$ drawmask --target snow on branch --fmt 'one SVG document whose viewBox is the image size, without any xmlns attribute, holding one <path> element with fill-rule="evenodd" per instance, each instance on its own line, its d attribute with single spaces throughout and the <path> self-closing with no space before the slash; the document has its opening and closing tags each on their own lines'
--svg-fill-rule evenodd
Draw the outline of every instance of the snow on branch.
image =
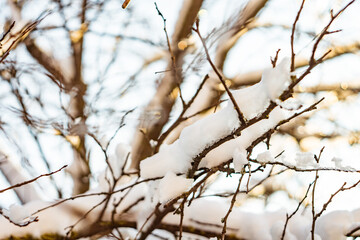
<svg viewBox="0 0 360 240">
<path fill-rule="evenodd" d="M 329 55 L 329 50 L 318 57 L 319 45 L 326 35 L 338 32 L 329 30 L 335 19 L 356 0 L 351 1 L 335 14 L 331 12 L 329 21 L 313 41 L 308 63 L 301 72 L 296 73 L 295 31 L 305 8 L 305 0 L 302 1 L 292 25 L 290 40 L 290 57 L 279 58 L 279 49 L 271 60 L 271 66 L 263 71 L 261 80 L 252 86 L 231 90 L 222 72 L 223 66 L 217 66 L 212 59 L 210 46 L 200 32 L 200 22 L 198 14 L 202 1 L 184 1 L 186 7 L 171 41 L 167 32 L 166 20 L 155 3 L 157 12 L 163 20 L 168 50 L 172 58 L 168 63 L 169 71 L 162 79 L 153 103 L 149 107 L 157 106 L 166 112 L 164 118 L 153 122 L 148 130 L 152 131 L 153 141 L 149 142 L 145 130 L 132 149 L 145 150 L 142 143 L 146 142 L 146 152 L 131 153 L 127 145 L 118 142 L 113 157 L 109 149 L 117 134 L 125 125 L 125 117 L 134 110 L 127 111 L 107 144 L 103 145 L 95 130 L 90 133 L 83 110 L 90 108 L 82 97 L 87 95 L 86 89 L 81 93 L 82 127 L 87 130 L 81 134 L 83 144 L 87 139 L 100 148 L 106 169 L 99 173 L 97 182 L 93 175 L 85 176 L 92 181 L 85 184 L 91 187 L 87 192 L 51 201 L 31 201 L 21 206 L 11 205 L 8 209 L 0 208 L 0 239 L 18 237 L 45 238 L 49 233 L 54 238 L 62 239 L 97 238 L 134 239 L 150 239 L 154 236 L 163 239 L 184 239 L 188 236 L 195 235 L 212 239 L 244 239 L 267 240 L 325 239 L 336 240 L 359 236 L 360 210 L 326 212 L 330 205 L 339 194 L 358 188 L 360 181 L 357 176 L 355 182 L 345 182 L 333 192 L 325 201 L 321 202 L 316 198 L 319 190 L 319 180 L 322 172 L 337 172 L 357 175 L 360 170 L 344 164 L 340 158 L 330 158 L 331 166 L 324 164 L 323 147 L 318 155 L 308 152 L 295 154 L 292 162 L 284 153 L 286 149 L 275 155 L 271 148 L 274 134 L 284 125 L 303 115 L 316 110 L 325 98 L 320 98 L 305 104 L 295 93 L 294 88 L 317 66 Z M 278 187 L 272 182 L 284 173 L 315 174 L 298 197 L 288 191 L 288 199 L 296 202 L 289 212 L 285 210 L 255 212 L 239 206 L 242 200 L 262 196 L 266 202 L 271 194 L 278 191 L 287 191 L 283 185 Z M 181 84 L 186 77 L 181 68 L 187 52 L 177 49 L 177 44 L 189 35 L 195 18 L 195 25 L 192 29 L 200 41 L 205 54 L 204 58 L 212 73 L 204 76 L 190 100 L 186 102 L 182 93 Z M 227 105 L 222 106 L 183 129 L 176 140 L 167 145 L 165 140 L 176 127 L 193 116 L 186 113 L 209 80 L 217 80 L 227 95 Z M 57 170 L 0 190 L 0 194 L 7 191 L 33 182 L 40 178 L 52 175 L 64 169 L 67 165 Z M 82 74 L 81 58 L 86 49 L 73 42 L 73 50 L 77 49 L 76 58 L 81 62 L 77 67 L 79 81 L 85 84 Z M 178 116 L 171 124 L 168 120 L 177 97 L 182 107 Z M 84 0 L 81 5 L 80 23 L 91 26 L 84 14 L 92 7 Z M 236 183 L 219 191 L 213 186 L 221 180 L 225 186 L 229 177 L 234 177 Z M 88 151 L 84 144 L 81 159 L 88 160 Z M 86 162 L 89 174 L 93 173 L 90 162 Z M 132 172 L 137 169 L 142 156 L 147 156 L 140 164 L 139 172 Z M 165 122 L 169 124 L 168 130 L 161 132 Z M 254 193 L 262 186 L 263 194 Z M 123 5 L 124 9 L 130 1 L 126 0 Z M 242 23 L 239 32 L 248 23 Z M 261 9 L 267 1 L 262 1 Z M 97 5 L 101 11 L 103 5 Z M 183 20 L 188 22 L 184 27 Z M 59 130 L 62 136 L 67 136 Z"/>
</svg>

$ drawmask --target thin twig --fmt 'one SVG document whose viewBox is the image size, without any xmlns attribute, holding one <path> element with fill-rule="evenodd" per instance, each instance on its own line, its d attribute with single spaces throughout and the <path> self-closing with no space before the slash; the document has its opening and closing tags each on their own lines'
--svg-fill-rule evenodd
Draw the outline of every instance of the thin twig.
<svg viewBox="0 0 360 240">
<path fill-rule="evenodd" d="M 197 33 L 197 34 L 203 45 L 206 56 L 206 57 L 214 72 L 215 72 L 223 86 L 231 101 L 238 115 L 239 120 L 242 126 L 243 125 L 245 124 L 245 120 L 244 116 L 239 107 L 235 99 L 229 89 L 222 75 L 212 61 L 205 42 L 200 32 L 199 27 L 199 19 L 197 19 L 195 23 L 196 23 L 196 27 L 192 29 Z"/>
<path fill-rule="evenodd" d="M 287 213 L 286 215 L 286 219 L 282 233 L 281 240 L 283 240 L 285 236 L 286 232 L 286 230 L 289 220 L 297 213 L 300 208 L 300 207 L 305 200 L 306 199 L 311 187 L 314 183 L 313 181 L 312 183 L 310 183 L 304 196 L 300 202 L 299 202 L 297 207 L 293 213 L 289 215 Z"/>
<path fill-rule="evenodd" d="M 27 184 L 31 183 L 39 179 L 40 178 L 53 175 L 54 174 L 62 170 L 68 166 L 69 165 L 64 165 L 64 166 L 57 170 L 49 173 L 40 175 L 30 180 L 10 186 L 10 187 L 3 189 L 0 190 L 0 193 L 2 193 L 9 190 L 20 187 Z"/>
<path fill-rule="evenodd" d="M 294 37 L 295 33 L 296 25 L 298 21 L 304 5 L 305 1 L 306 0 L 302 0 L 302 2 L 300 8 L 297 13 L 295 20 L 293 24 L 292 29 L 290 41 L 291 49 L 291 65 L 290 70 L 292 73 L 295 69 L 295 61 L 294 44 Z"/>
<path fill-rule="evenodd" d="M 240 190 L 241 182 L 244 176 L 244 174 L 242 174 L 238 182 L 238 184 L 235 192 L 231 200 L 230 206 L 226 214 L 222 220 L 223 224 L 222 234 L 221 239 L 224 240 L 225 240 L 227 225 L 227 221 L 230 214 L 236 201 L 236 198 L 239 191 Z"/>
</svg>

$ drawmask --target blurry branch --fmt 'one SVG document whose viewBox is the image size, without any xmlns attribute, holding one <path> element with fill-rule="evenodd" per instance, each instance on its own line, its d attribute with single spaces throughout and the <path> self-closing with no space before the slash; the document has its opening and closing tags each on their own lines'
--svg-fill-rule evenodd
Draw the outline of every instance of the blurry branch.
<svg viewBox="0 0 360 240">
<path fill-rule="evenodd" d="M 128 40 L 141 42 L 152 46 L 161 46 L 161 43 L 155 42 L 150 39 L 136 36 L 120 34 L 116 34 L 104 32 L 100 32 L 96 30 L 89 29 L 89 32 L 93 33 L 100 36 L 105 36 L 113 38 L 118 39 Z"/>
<path fill-rule="evenodd" d="M 338 94 L 340 98 L 345 95 L 346 96 L 356 94 L 360 91 L 360 87 L 356 85 L 344 84 L 338 85 L 319 85 L 312 87 L 296 87 L 294 90 L 295 93 L 312 93 L 314 94 L 321 91 L 334 91 Z M 215 78 L 210 78 L 208 82 L 204 87 L 206 94 L 201 94 L 205 91 L 200 92 L 201 97 L 203 104 L 199 106 L 205 108 L 214 105 L 213 103 L 217 101 L 225 93 L 224 88 L 219 88 L 217 83 L 214 82 Z M 253 85 L 257 83 L 261 80 L 262 70 L 256 71 L 240 74 L 229 80 L 229 88 L 234 89 Z M 356 42 L 351 44 L 343 45 L 338 45 L 328 49 L 326 52 L 331 49 L 332 51 L 322 60 L 325 61 L 335 59 L 340 56 L 347 54 L 357 53 L 360 49 L 360 43 Z M 309 60 L 297 58 L 295 62 L 295 67 L 296 69 L 308 66 Z M 195 103 L 192 108 L 190 108 L 184 116 L 198 109 L 200 107 Z M 181 129 L 187 125 L 183 124 L 178 127 L 177 131 L 177 135 L 172 137 L 172 139 L 176 138 Z"/>
<path fill-rule="evenodd" d="M 74 74 L 71 79 L 71 84 L 72 92 L 69 107 L 69 115 L 72 120 L 80 120 L 77 124 L 85 126 L 86 117 L 84 111 L 86 104 L 84 97 L 86 93 L 87 87 L 83 80 L 82 72 L 83 58 L 83 52 L 84 36 L 87 31 L 88 25 L 86 21 L 87 0 L 82 0 L 80 15 L 80 27 L 77 31 L 77 37 L 75 37 L 71 31 L 70 34 L 70 38 L 73 57 Z M 87 152 L 85 145 L 85 135 L 80 133 L 78 136 L 80 141 L 78 146 L 74 152 L 74 160 L 69 172 L 72 176 L 74 182 L 73 195 L 86 192 L 89 188 L 90 184 L 90 173 L 89 161 L 86 156 Z"/>
<path fill-rule="evenodd" d="M 10 185 L 12 186 L 16 185 L 19 182 L 26 182 L 25 177 L 21 174 L 20 170 L 16 168 L 14 164 L 10 161 L 6 155 L 1 152 L 0 153 L 0 170 Z M 30 184 L 25 184 L 27 185 L 22 185 L 21 189 L 16 188 L 13 187 L 14 191 L 16 195 L 22 204 L 35 200 L 40 200 L 41 198 L 38 194 L 34 187 Z"/>
<path fill-rule="evenodd" d="M 15 25 L 15 21 L 11 24 L 9 28 L 2 37 L 0 41 L 1 56 L 0 57 L 0 62 L 1 64 L 8 55 L 9 55 L 10 51 L 17 47 L 17 44 L 22 41 L 28 36 L 30 32 L 34 30 L 39 23 L 40 23 L 42 19 L 40 19 L 32 23 L 30 23 L 24 26 L 20 31 L 13 34 L 11 31 L 14 27 Z"/>
<path fill-rule="evenodd" d="M 43 67 L 50 73 L 46 75 L 62 90 L 65 89 L 65 92 L 70 95 L 69 111 L 66 112 L 71 121 L 80 120 L 81 124 L 85 125 L 86 118 L 84 113 L 84 109 L 86 104 L 84 98 L 86 91 L 86 85 L 83 81 L 82 76 L 82 63 L 83 43 L 84 35 L 87 30 L 86 16 L 87 6 L 87 1 L 83 0 L 81 5 L 80 14 L 80 28 L 76 31 L 70 31 L 65 27 L 69 34 L 69 40 L 71 44 L 72 52 L 72 59 L 68 60 L 74 64 L 70 67 L 74 71 L 67 71 L 74 73 L 70 76 L 65 76 L 65 70 L 57 59 L 53 56 L 47 53 L 36 44 L 36 39 L 30 36 L 27 39 L 24 43 L 31 56 Z M 76 194 L 86 192 L 89 188 L 89 180 L 90 170 L 86 156 L 85 139 L 85 135 L 79 135 L 79 145 L 74 151 L 74 160 L 73 162 L 76 169 L 77 170 L 73 171 L 74 167 L 69 167 L 68 171 L 72 174 L 74 185 L 73 193 Z M 8 1 L 15 16 L 21 17 L 22 6 L 13 1 Z M 64 9 L 60 8 L 60 14 Z M 18 19 L 18 21 L 23 21 L 22 19 Z"/>
<path fill-rule="evenodd" d="M 355 227 L 350 228 L 352 229 L 348 231 L 345 235 L 347 237 L 353 237 L 355 239 L 360 236 L 360 233 L 356 233 L 360 230 L 360 226 L 359 225 Z"/>
<path fill-rule="evenodd" d="M 139 123 L 138 130 L 135 134 L 132 147 L 132 157 L 131 168 L 138 169 L 140 160 L 141 160 L 149 156 L 154 152 L 148 140 L 157 140 L 164 126 L 169 120 L 170 113 L 175 102 L 180 85 L 182 81 L 181 70 L 183 63 L 183 58 L 186 53 L 178 48 L 178 42 L 187 37 L 191 32 L 191 28 L 196 18 L 202 4 L 203 0 L 184 0 L 175 28 L 171 41 L 172 56 L 168 63 L 167 69 L 171 69 L 171 71 L 166 71 L 158 86 L 154 96 L 143 112 L 143 116 L 144 120 Z"/>
<path fill-rule="evenodd" d="M 220 39 L 216 51 L 215 63 L 218 68 L 222 71 L 228 53 L 237 42 L 242 35 L 247 32 L 247 25 L 251 24 L 254 20 L 256 16 L 260 11 L 260 10 L 264 8 L 268 0 L 250 0 L 247 4 L 243 9 L 241 9 L 235 22 L 228 33 L 224 34 L 226 35 Z"/>
<path fill-rule="evenodd" d="M 44 153 L 43 147 L 40 142 L 38 135 L 34 130 L 38 129 L 41 121 L 33 117 L 29 112 L 24 97 L 21 92 L 18 88 L 17 84 L 14 83 L 14 81 L 17 81 L 17 71 L 15 67 L 11 66 L 10 65 L 9 69 L 0 72 L 0 76 L 10 85 L 11 92 L 15 97 L 20 107 L 17 111 L 20 116 L 21 120 L 23 121 L 26 126 L 28 131 L 33 139 L 37 147 L 41 157 L 46 167 L 49 172 L 51 171 L 50 164 Z M 58 197 L 62 197 L 62 192 L 55 181 L 51 175 L 50 180 L 53 185 L 58 193 Z"/>
<path fill-rule="evenodd" d="M 103 222 L 103 224 L 97 224 L 89 228 L 83 228 L 78 231 L 75 231 L 73 234 L 74 237 L 70 237 L 69 239 L 78 239 L 82 238 L 91 237 L 99 234 L 100 233 L 104 234 L 109 233 L 114 229 L 119 228 L 132 228 L 136 230 L 137 226 L 135 221 L 123 220 L 117 220 L 113 222 Z M 184 225 L 182 229 L 183 232 L 209 238 L 213 237 L 217 237 L 219 235 L 216 229 L 212 230 L 206 230 L 199 228 L 197 228 L 191 225 Z M 166 223 L 161 223 L 157 226 L 159 230 L 164 230 L 171 233 L 175 235 L 179 231 L 179 227 L 180 226 Z M 231 240 L 245 240 L 235 236 L 231 234 L 226 235 L 226 239 Z M 194 221 L 194 223 L 201 224 L 200 222 Z M 61 238 L 65 236 L 55 236 Z"/>
<path fill-rule="evenodd" d="M 341 83 L 337 84 L 320 84 L 315 86 L 303 87 L 296 89 L 296 92 L 301 93 L 310 93 L 315 94 L 321 92 L 334 92 L 338 94 L 340 96 L 344 96 L 358 94 L 360 91 L 360 84 L 356 84 Z"/>
<path fill-rule="evenodd" d="M 60 64 L 53 56 L 51 56 L 40 49 L 40 47 L 35 43 L 35 39 L 34 39 L 30 37 L 25 41 L 25 45 L 28 51 L 33 58 L 42 66 L 49 72 L 48 77 L 62 89 L 65 89 L 65 91 L 69 91 L 70 90 L 69 81 L 63 74 L 63 69 L 61 69 Z"/>
<path fill-rule="evenodd" d="M 212 61 L 210 56 L 205 42 L 203 38 L 200 33 L 199 26 L 199 19 L 197 19 L 196 23 L 196 27 L 192 29 L 196 32 L 200 39 L 202 43 L 206 56 L 207 60 L 223 86 L 232 103 L 234 108 L 237 113 L 239 120 L 241 124 L 245 124 L 245 119 L 243 114 L 239 108 L 238 104 L 236 103 L 235 99 L 227 86 L 223 76 L 219 71 Z"/>
<path fill-rule="evenodd" d="M 255 18 L 264 7 L 268 0 L 252 0 L 234 16 L 235 20 L 231 19 L 229 20 L 232 24 L 229 30 L 219 38 L 214 57 L 214 65 L 219 71 L 221 73 L 223 69 L 225 62 L 228 53 L 241 37 L 248 31 L 247 26 L 252 23 Z M 193 115 L 203 109 L 207 109 L 211 106 L 217 106 L 223 93 L 225 92 L 224 86 L 229 87 L 233 87 L 225 76 L 224 80 L 225 84 L 220 82 L 218 77 L 217 77 L 212 70 L 209 74 L 209 79 L 203 87 L 199 94 L 198 100 L 195 100 L 193 105 L 189 107 L 184 115 L 185 116 Z M 187 123 L 183 123 L 177 127 L 175 135 L 170 139 L 170 142 L 176 139 L 182 128 L 186 126 Z M 222 26 L 226 29 L 228 27 Z"/>
<path fill-rule="evenodd" d="M 8 28 L 8 30 L 2 34 L 2 36 L 0 40 L 0 43 L 2 43 L 2 42 L 8 35 L 14 26 L 15 24 L 15 20 Z M 1 47 L 2 49 L 2 44 L 0 45 Z"/>
</svg>

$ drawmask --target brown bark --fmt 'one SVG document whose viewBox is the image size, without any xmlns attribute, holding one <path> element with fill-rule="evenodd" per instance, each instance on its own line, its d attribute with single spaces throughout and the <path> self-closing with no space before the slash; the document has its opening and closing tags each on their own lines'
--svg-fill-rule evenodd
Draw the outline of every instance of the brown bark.
<svg viewBox="0 0 360 240">
<path fill-rule="evenodd" d="M 86 104 L 84 99 L 86 92 L 87 87 L 83 80 L 82 73 L 82 59 L 84 39 L 84 35 L 86 31 L 86 18 L 87 0 L 82 1 L 81 21 L 81 25 L 79 30 L 81 35 L 79 39 L 70 39 L 73 52 L 74 68 L 74 75 L 71 83 L 73 92 L 74 93 L 70 95 L 71 97 L 69 109 L 69 113 L 73 121 L 80 118 L 80 124 L 85 125 L 86 117 L 84 113 L 84 109 Z M 74 171 L 70 171 L 71 174 L 74 181 L 73 194 L 74 195 L 80 194 L 86 192 L 89 188 L 89 178 L 91 174 L 89 164 L 87 157 L 87 153 L 85 145 L 85 136 L 83 133 L 78 135 L 80 141 L 78 146 L 74 152 L 74 163 L 77 169 Z"/>
</svg>

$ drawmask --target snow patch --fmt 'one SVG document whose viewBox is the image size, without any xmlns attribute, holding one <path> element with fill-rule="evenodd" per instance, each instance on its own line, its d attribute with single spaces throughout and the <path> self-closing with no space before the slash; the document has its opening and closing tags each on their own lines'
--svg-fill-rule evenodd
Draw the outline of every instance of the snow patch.
<svg viewBox="0 0 360 240">
<path fill-rule="evenodd" d="M 317 165 L 315 163 L 314 154 L 309 152 L 304 152 L 306 153 L 296 153 L 295 159 L 297 168 L 298 167 L 304 167 Z"/>
<path fill-rule="evenodd" d="M 159 199 L 160 203 L 164 203 L 180 195 L 189 189 L 190 186 L 192 185 L 193 181 L 192 179 L 187 179 L 182 175 L 183 176 L 178 176 L 174 173 L 172 172 L 168 172 L 164 177 L 164 178 L 160 180 L 159 187 Z"/>
<path fill-rule="evenodd" d="M 185 173 L 191 166 L 191 161 L 204 149 L 220 139 L 230 134 L 241 125 L 232 102 L 229 102 L 225 108 L 200 120 L 189 126 L 183 129 L 178 140 L 170 145 L 164 145 L 157 154 L 156 154 L 140 162 L 140 174 L 142 178 L 162 177 L 169 171 L 176 173 Z M 265 70 L 259 83 L 249 87 L 233 91 L 234 98 L 245 118 L 249 119 L 259 115 L 264 111 L 271 101 L 275 101 L 289 85 L 290 80 L 290 61 L 287 57 L 279 63 L 275 68 Z M 276 125 L 279 121 L 284 119 L 284 110 L 278 110 L 274 109 L 271 113 L 268 120 L 264 120 L 246 129 L 242 132 L 242 136 L 240 142 L 237 146 L 247 147 L 251 141 Z M 226 156 L 212 162 L 211 165 L 218 164 L 231 158 L 235 148 L 232 144 Z"/>
<path fill-rule="evenodd" d="M 238 148 L 237 147 L 234 151 L 233 156 L 233 161 L 235 172 L 241 172 L 243 168 L 248 162 L 245 151 L 242 151 Z"/>
<path fill-rule="evenodd" d="M 268 151 L 268 150 L 264 152 L 257 155 L 257 161 L 264 164 L 265 163 L 273 162 L 274 160 L 274 159 L 270 151 Z"/>
</svg>

